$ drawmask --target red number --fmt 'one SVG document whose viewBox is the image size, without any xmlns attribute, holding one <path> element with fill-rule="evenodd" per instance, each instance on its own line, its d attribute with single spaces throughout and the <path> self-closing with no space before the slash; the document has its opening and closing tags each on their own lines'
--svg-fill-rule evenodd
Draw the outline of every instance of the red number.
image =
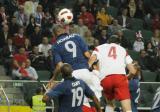
<svg viewBox="0 0 160 112">
<path fill-rule="evenodd" d="M 116 54 L 116 48 L 112 46 L 109 51 L 108 56 L 109 57 L 113 57 L 111 58 L 116 59 L 117 55 Z"/>
</svg>

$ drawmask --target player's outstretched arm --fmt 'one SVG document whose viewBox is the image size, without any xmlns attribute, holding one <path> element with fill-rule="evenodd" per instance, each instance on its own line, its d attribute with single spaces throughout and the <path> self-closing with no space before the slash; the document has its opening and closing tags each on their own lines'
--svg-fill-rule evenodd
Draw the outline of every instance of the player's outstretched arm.
<svg viewBox="0 0 160 112">
<path fill-rule="evenodd" d="M 100 103 L 95 95 L 93 96 L 91 96 L 91 98 L 95 104 L 95 105 L 97 112 L 102 112 L 101 108 Z"/>
<path fill-rule="evenodd" d="M 53 73 L 53 75 L 48 84 L 47 85 L 47 89 L 52 88 L 54 86 L 53 83 L 53 82 L 56 78 L 60 72 L 60 69 L 63 64 L 64 63 L 60 62 L 58 64 L 57 62 L 56 68 Z"/>
</svg>

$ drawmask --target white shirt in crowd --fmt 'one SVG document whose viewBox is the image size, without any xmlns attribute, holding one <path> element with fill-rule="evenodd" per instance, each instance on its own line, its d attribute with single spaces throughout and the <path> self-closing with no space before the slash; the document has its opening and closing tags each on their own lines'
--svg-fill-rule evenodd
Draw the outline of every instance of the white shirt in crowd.
<svg viewBox="0 0 160 112">
<path fill-rule="evenodd" d="M 29 77 L 32 77 L 37 80 L 38 79 L 38 75 L 35 69 L 36 68 L 34 68 L 30 66 L 27 68 L 26 67 L 26 71 L 29 73 Z"/>
<path fill-rule="evenodd" d="M 46 58 L 47 57 L 49 56 L 48 51 L 51 49 L 52 45 L 50 44 L 44 45 L 46 44 L 41 44 L 37 47 L 39 48 L 39 52 L 42 52 Z"/>
<path fill-rule="evenodd" d="M 139 52 L 141 52 L 139 51 L 144 49 L 144 42 L 142 41 L 135 41 L 133 45 L 133 50 Z"/>
</svg>

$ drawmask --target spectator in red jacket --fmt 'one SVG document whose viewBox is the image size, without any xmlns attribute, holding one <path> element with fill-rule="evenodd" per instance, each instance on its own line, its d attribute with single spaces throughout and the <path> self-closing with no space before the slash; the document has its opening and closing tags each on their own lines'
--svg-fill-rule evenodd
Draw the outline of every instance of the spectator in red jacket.
<svg viewBox="0 0 160 112">
<path fill-rule="evenodd" d="M 85 6 L 82 6 L 81 9 L 81 13 L 79 17 L 81 19 L 82 19 L 85 25 L 88 26 L 89 29 L 93 29 L 94 23 L 95 23 L 95 19 L 93 15 L 89 12 L 87 10 Z"/>
<path fill-rule="evenodd" d="M 160 29 L 160 17 L 158 13 L 156 14 L 155 15 L 152 21 L 152 27 L 153 31 L 156 29 Z"/>
<path fill-rule="evenodd" d="M 13 68 L 12 73 L 13 79 L 24 79 L 22 78 L 27 77 L 28 74 L 26 70 L 25 69 L 27 58 L 25 51 L 25 48 L 21 47 L 19 50 L 19 53 L 18 53 L 14 55 L 13 56 Z"/>
<path fill-rule="evenodd" d="M 15 36 L 13 40 L 14 41 L 14 45 L 17 47 L 25 46 L 24 45 L 25 41 L 26 36 L 25 38 L 24 32 L 24 28 L 22 27 L 20 27 L 17 34 L 15 34 Z"/>
</svg>

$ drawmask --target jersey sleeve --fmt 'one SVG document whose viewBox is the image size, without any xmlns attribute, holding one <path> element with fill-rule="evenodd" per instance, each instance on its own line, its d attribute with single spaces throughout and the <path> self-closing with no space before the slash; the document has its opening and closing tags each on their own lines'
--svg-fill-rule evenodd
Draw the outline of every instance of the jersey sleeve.
<svg viewBox="0 0 160 112">
<path fill-rule="evenodd" d="M 64 91 L 65 91 L 64 87 L 66 87 L 62 84 L 57 85 L 54 89 L 52 89 L 50 90 L 45 94 L 51 98 L 58 97 L 62 95 L 63 95 Z"/>
<path fill-rule="evenodd" d="M 55 46 L 53 46 L 52 49 L 52 55 L 54 56 L 53 60 L 54 58 L 54 63 L 56 64 L 62 61 L 61 57 Z"/>
<path fill-rule="evenodd" d="M 127 52 L 126 50 L 125 62 L 126 64 L 130 64 L 134 61 L 133 60 Z"/>
<path fill-rule="evenodd" d="M 96 95 L 94 93 L 84 81 L 85 87 L 85 91 L 84 91 L 86 96 L 89 97 Z"/>
<path fill-rule="evenodd" d="M 79 43 L 80 49 L 84 52 L 88 51 L 88 49 L 89 51 L 88 46 L 82 38 L 83 37 L 81 37 L 77 35 L 77 39 Z"/>
</svg>

